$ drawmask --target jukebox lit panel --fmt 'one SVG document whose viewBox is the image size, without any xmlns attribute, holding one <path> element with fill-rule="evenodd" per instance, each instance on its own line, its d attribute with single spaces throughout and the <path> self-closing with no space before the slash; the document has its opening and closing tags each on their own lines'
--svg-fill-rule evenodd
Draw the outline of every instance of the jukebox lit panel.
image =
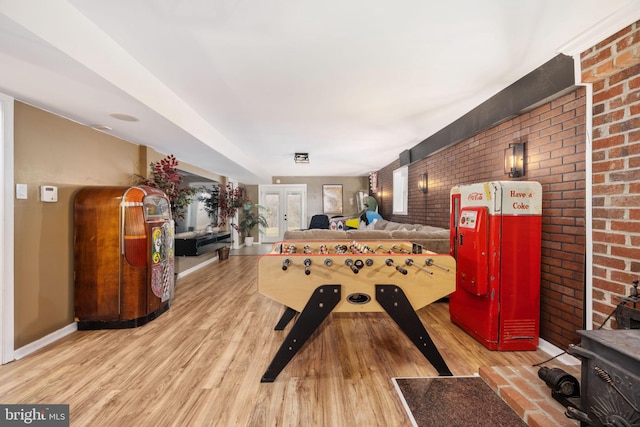
<svg viewBox="0 0 640 427">
<path fill-rule="evenodd" d="M 148 195 L 143 199 L 144 206 L 145 220 L 149 224 L 151 237 L 150 264 L 151 272 L 150 276 L 151 288 L 152 293 L 163 302 L 172 298 L 174 289 L 174 224 L 171 218 L 170 206 L 166 198 L 163 193 L 162 196 L 158 195 Z"/>
<path fill-rule="evenodd" d="M 174 236 L 169 201 L 162 191 L 149 187 L 132 187 L 125 192 L 121 205 L 122 213 L 123 256 L 122 263 L 122 291 L 127 297 L 123 299 L 123 315 L 127 318 L 137 318 L 160 310 L 173 294 L 174 282 L 174 267 L 173 250 Z"/>
<path fill-rule="evenodd" d="M 79 191 L 75 200 L 74 229 L 75 253 L 75 306 L 79 329 L 123 328 L 139 326 L 153 319 L 167 309 L 174 290 L 173 225 L 168 198 L 161 190 L 145 186 L 130 187 L 88 187 Z"/>
</svg>

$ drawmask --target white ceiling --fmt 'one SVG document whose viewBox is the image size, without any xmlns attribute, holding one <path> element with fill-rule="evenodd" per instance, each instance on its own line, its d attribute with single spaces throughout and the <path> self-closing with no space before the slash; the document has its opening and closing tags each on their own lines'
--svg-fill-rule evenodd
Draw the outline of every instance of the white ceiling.
<svg viewBox="0 0 640 427">
<path fill-rule="evenodd" d="M 272 176 L 355 176 L 375 171 L 506 87 L 592 33 L 596 42 L 640 18 L 640 0 L 471 0 L 449 1 L 413 0 L 37 0 L 0 0 L 0 92 L 84 124 L 110 126 L 112 135 L 153 148 L 201 168 L 250 183 L 269 183 Z M 308 152 L 311 162 L 305 165 L 293 164 L 294 152 Z M 139 122 L 120 121 L 109 116 L 115 112 L 139 117 Z"/>
</svg>

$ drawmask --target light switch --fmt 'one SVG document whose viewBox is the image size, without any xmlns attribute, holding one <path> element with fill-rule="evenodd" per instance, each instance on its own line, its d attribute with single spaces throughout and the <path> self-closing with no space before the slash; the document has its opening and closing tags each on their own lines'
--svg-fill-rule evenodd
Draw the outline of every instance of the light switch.
<svg viewBox="0 0 640 427">
<path fill-rule="evenodd" d="M 26 200 L 28 197 L 28 185 L 26 184 L 17 183 L 16 186 L 16 199 L 22 199 Z"/>
</svg>

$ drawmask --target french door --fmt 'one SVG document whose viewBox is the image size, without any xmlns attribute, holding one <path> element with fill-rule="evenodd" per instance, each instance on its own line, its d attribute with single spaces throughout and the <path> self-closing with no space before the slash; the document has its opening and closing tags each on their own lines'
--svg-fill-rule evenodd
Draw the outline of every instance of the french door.
<svg viewBox="0 0 640 427">
<path fill-rule="evenodd" d="M 306 208 L 307 194 L 307 188 L 306 184 L 282 184 L 280 185 L 260 185 L 259 204 L 266 208 L 265 216 L 267 220 L 268 226 L 262 235 L 262 242 L 271 243 L 283 240 L 284 232 L 288 230 L 298 230 L 307 228 Z"/>
</svg>

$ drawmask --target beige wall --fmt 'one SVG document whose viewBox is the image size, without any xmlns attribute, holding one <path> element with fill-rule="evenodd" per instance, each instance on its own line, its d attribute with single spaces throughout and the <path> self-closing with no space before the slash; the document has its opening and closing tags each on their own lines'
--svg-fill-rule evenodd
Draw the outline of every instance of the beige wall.
<svg viewBox="0 0 640 427">
<path fill-rule="evenodd" d="M 322 189 L 323 184 L 343 184 L 343 211 L 344 216 L 350 216 L 358 213 L 355 196 L 358 191 L 363 191 L 368 192 L 369 181 L 367 176 L 354 177 L 350 176 L 346 177 L 307 177 L 277 176 L 272 178 L 272 184 L 307 184 L 307 223 L 314 214 L 323 214 Z"/>
<path fill-rule="evenodd" d="M 73 269 L 73 197 L 80 187 L 98 185 L 130 185 L 135 182 L 134 174 L 148 172 L 148 164 L 166 156 L 149 148 L 130 143 L 17 101 L 14 112 L 15 182 L 28 185 L 28 200 L 15 200 L 15 332 L 14 347 L 19 348 L 74 322 Z M 54 185 L 58 187 L 58 203 L 45 203 L 40 201 L 39 190 L 40 185 Z M 223 182 L 225 178 L 181 162 L 178 167 L 186 171 Z"/>
<path fill-rule="evenodd" d="M 28 185 L 28 199 L 15 201 L 15 334 L 14 347 L 20 348 L 74 322 L 73 269 L 73 201 L 75 193 L 81 187 L 92 185 L 130 185 L 134 183 L 133 175 L 148 173 L 148 164 L 166 156 L 151 149 L 122 140 L 17 101 L 14 108 L 15 182 Z M 279 177 L 285 183 L 307 183 L 309 193 L 309 214 L 320 213 L 322 209 L 322 184 L 343 184 L 345 215 L 356 213 L 354 193 L 367 188 L 367 177 L 321 178 Z M 180 162 L 179 169 L 227 184 L 226 177 Z M 40 185 L 54 185 L 58 187 L 58 203 L 45 203 L 40 201 L 39 190 Z M 249 197 L 257 203 L 257 186 L 247 186 Z"/>
<path fill-rule="evenodd" d="M 16 102 L 14 112 L 15 140 L 15 182 L 28 184 L 28 200 L 15 200 L 15 347 L 19 348 L 73 322 L 74 318 L 73 289 L 72 203 L 75 191 L 82 186 L 93 185 L 129 185 L 132 174 L 138 171 L 138 147 L 132 144 L 24 104 Z M 45 203 L 40 201 L 39 187 L 46 184 L 58 186 L 58 203 Z"/>
</svg>

